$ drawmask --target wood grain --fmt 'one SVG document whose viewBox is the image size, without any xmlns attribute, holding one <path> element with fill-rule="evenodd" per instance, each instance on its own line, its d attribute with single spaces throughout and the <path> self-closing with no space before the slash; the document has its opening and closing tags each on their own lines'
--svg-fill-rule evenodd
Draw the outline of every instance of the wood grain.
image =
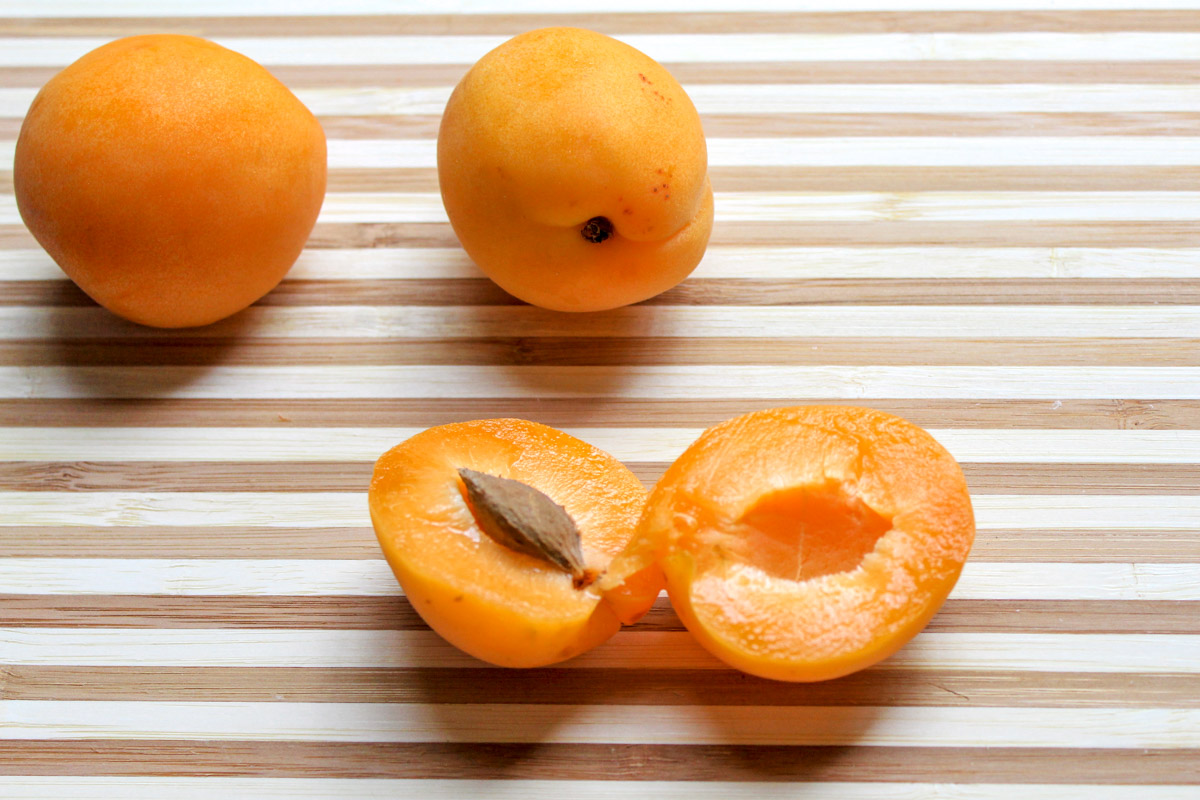
<svg viewBox="0 0 1200 800">
<path fill-rule="evenodd" d="M 241 43 L 316 112 L 330 141 L 329 199 L 307 249 L 285 282 L 248 313 L 205 330 L 160 332 L 118 322 L 67 281 L 20 223 L 9 164 L 0 164 L 0 719 L 0 794 L 16 800 L 150 798 L 616 797 L 717 798 L 774 796 L 786 782 L 815 800 L 894 800 L 922 796 L 1183 800 L 1200 787 L 1200 438 L 1200 58 L 1200 9 L 1010 2 L 683 4 L 619 2 L 599 13 L 522 0 L 435 14 L 418 4 L 125 3 L 110 7 L 0 5 L 0 161 L 9 158 L 35 90 L 90 41 L 169 30 Z M 606 646 L 556 669 L 496 670 L 453 650 L 430 631 L 388 573 L 361 501 L 375 456 L 412 432 L 451 421 L 517 415 L 568 429 L 619 454 L 648 486 L 701 429 L 755 407 L 849 401 L 871 404 L 933 430 L 964 465 L 980 528 L 959 588 L 919 638 L 878 668 L 813 686 L 762 681 L 726 668 L 695 644 L 666 599 Z M 447 95 L 484 42 L 549 24 L 579 25 L 643 42 L 690 90 L 708 136 L 718 217 L 707 257 L 690 280 L 648 303 L 614 314 L 564 318 L 524 307 L 486 280 L 461 251 L 439 203 L 433 144 Z"/>
</svg>

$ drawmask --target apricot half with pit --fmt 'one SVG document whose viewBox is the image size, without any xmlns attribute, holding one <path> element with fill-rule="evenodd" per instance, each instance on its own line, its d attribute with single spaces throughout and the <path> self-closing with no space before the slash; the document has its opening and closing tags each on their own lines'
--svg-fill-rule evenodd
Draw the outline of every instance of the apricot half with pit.
<svg viewBox="0 0 1200 800">
<path fill-rule="evenodd" d="M 447 424 L 424 431 L 388 451 L 377 462 L 369 491 L 370 514 L 383 551 L 412 606 L 431 627 L 453 645 L 482 660 L 506 667 L 536 667 L 558 662 L 592 648 L 647 612 L 664 586 L 658 567 L 618 572 L 611 563 L 632 538 L 647 493 L 639 480 L 613 456 L 561 431 L 526 420 L 496 419 Z"/>
<path fill-rule="evenodd" d="M 924 430 L 900 418 L 863 408 L 817 406 L 766 410 L 739 417 L 709 429 L 669 467 L 650 495 L 630 557 L 640 564 L 659 563 L 666 575 L 672 606 L 703 646 L 734 667 L 765 678 L 815 682 L 860 670 L 891 655 L 925 626 L 955 585 L 974 538 L 974 519 L 965 478 L 953 457 Z"/>
<path fill-rule="evenodd" d="M 479 267 L 507 292 L 536 305 L 562 311 L 591 311 L 614 308 L 649 298 L 681 282 L 698 264 L 706 248 L 713 221 L 713 200 L 707 169 L 706 144 L 698 113 L 684 90 L 665 68 L 643 53 L 611 37 L 583 29 L 558 27 L 535 30 L 515 37 L 483 56 L 457 85 L 448 102 L 440 125 L 437 154 L 440 189 L 448 217 L 463 247 Z"/>
</svg>

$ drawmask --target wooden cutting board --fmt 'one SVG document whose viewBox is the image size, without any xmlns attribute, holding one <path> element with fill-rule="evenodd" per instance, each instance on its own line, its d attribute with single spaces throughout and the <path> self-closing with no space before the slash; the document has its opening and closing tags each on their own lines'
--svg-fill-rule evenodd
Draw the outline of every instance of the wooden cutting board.
<svg viewBox="0 0 1200 800">
<path fill-rule="evenodd" d="M 756 797 L 1197 798 L 1200 786 L 1200 3 L 932 2 L 607 2 L 608 13 L 576 13 L 545 1 L 476 3 L 464 15 L 438 14 L 415 2 L 25 2 L 0 0 L 0 606 L 0 797 L 15 798 Z M 693 643 L 664 598 L 645 621 L 562 668 L 522 672 L 491 669 L 445 646 L 412 612 L 380 557 L 366 516 L 365 487 L 375 457 L 415 431 L 450 420 L 517 415 L 565 428 L 621 456 L 649 483 L 706 425 L 758 407 L 824 401 L 873 405 L 927 426 L 964 464 L 977 509 L 978 543 L 957 590 L 927 631 L 881 667 L 813 687 L 762 682 L 724 668 Z M 208 35 L 265 63 L 320 116 L 330 141 L 330 193 L 309 247 L 283 285 L 239 318 L 201 330 L 164 333 L 125 324 L 92 305 L 37 247 L 16 213 L 9 166 L 21 118 L 38 87 L 60 67 L 107 39 L 152 30 Z M 691 280 L 654 301 L 618 312 L 568 317 L 515 304 L 480 275 L 458 248 L 437 196 L 433 140 L 448 91 L 474 59 L 509 35 L 547 24 L 582 25 L 622 37 L 670 66 L 696 100 L 708 135 L 718 217 L 709 253 Z"/>
</svg>

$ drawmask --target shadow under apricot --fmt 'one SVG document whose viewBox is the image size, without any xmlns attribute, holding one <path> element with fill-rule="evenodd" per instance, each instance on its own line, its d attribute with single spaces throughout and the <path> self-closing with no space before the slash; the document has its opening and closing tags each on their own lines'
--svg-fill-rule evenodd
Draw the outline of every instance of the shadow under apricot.
<svg viewBox="0 0 1200 800">
<path fill-rule="evenodd" d="M 48 310 L 48 327 L 50 331 L 46 361 L 60 369 L 62 376 L 78 395 L 134 404 L 168 397 L 199 380 L 215 367 L 227 362 L 239 344 L 253 337 L 256 324 L 253 307 L 209 326 L 183 329 L 160 329 L 139 325 L 121 318 L 89 301 L 69 306 L 56 306 Z"/>
</svg>

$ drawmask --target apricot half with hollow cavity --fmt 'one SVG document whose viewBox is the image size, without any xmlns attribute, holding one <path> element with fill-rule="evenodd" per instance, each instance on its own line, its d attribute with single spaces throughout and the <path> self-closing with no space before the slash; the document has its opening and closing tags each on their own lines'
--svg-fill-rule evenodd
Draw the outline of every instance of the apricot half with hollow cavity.
<svg viewBox="0 0 1200 800">
<path fill-rule="evenodd" d="M 483 56 L 458 84 L 448 102 L 440 126 L 437 152 L 439 183 L 447 215 L 463 247 L 479 267 L 506 291 L 527 302 L 562 311 L 591 311 L 614 308 L 649 298 L 679 283 L 697 266 L 705 250 L 713 222 L 713 198 L 708 176 L 706 143 L 697 111 L 679 83 L 651 57 L 608 36 L 582 29 L 558 27 L 535 30 L 515 37 Z"/>
<path fill-rule="evenodd" d="M 874 664 L 892 654 L 926 625 L 955 585 L 974 538 L 974 520 L 966 482 L 955 459 L 924 430 L 900 418 L 869 409 L 819 406 L 767 410 L 744 415 L 709 429 L 671 465 L 651 493 L 627 567 L 656 562 L 665 571 L 671 602 L 686 626 L 708 650 L 738 669 L 764 677 L 797 682 L 836 678 Z"/>
<path fill-rule="evenodd" d="M 614 457 L 568 434 L 537 423 L 512 418 L 448 424 L 424 431 L 388 451 L 377 462 L 369 491 L 370 514 L 383 551 L 412 606 L 431 627 L 451 643 L 475 657 L 505 667 L 536 667 L 558 662 L 588 650 L 647 613 L 664 585 L 657 567 L 620 572 L 611 563 L 632 538 L 647 493 L 638 479 Z M 577 536 L 577 562 L 536 557 L 512 535 L 537 551 L 565 535 Z M 501 536 L 492 526 L 524 528 Z M 548 529 L 566 518 L 567 533 Z"/>
</svg>

